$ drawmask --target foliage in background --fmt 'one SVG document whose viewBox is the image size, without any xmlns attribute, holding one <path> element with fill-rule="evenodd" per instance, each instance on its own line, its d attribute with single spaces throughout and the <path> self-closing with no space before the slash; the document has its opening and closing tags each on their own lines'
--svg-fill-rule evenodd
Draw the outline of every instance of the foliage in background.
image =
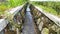
<svg viewBox="0 0 60 34">
<path fill-rule="evenodd" d="M 14 7 L 19 6 L 23 4 L 29 0 L 7 0 L 3 2 L 0 2 L 0 15 L 4 13 L 4 11 Z"/>
<path fill-rule="evenodd" d="M 45 11 L 58 16 L 60 17 L 60 2 L 31 2 L 35 5 L 36 5 L 45 10 Z"/>
<path fill-rule="evenodd" d="M 60 17 L 60 2 L 34 2 L 32 3 L 39 6 L 48 12 L 54 14 L 55 15 L 59 15 Z M 5 13 L 4 12 L 4 11 L 9 9 L 23 4 L 29 0 L 7 0 L 4 2 L 0 2 L 0 15 Z"/>
<path fill-rule="evenodd" d="M 28 0 L 8 0 L 8 4 L 9 2 L 8 6 L 11 7 L 15 7 L 23 4 Z"/>
</svg>

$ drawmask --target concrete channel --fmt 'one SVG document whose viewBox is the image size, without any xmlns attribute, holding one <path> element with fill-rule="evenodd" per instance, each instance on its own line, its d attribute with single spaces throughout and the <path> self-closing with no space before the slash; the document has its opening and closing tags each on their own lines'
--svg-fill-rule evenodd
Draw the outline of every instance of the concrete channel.
<svg viewBox="0 0 60 34">
<path fill-rule="evenodd" d="M 25 20 L 23 26 L 22 34 L 37 34 L 35 28 L 34 19 L 33 21 L 32 15 L 30 11 L 31 11 L 29 7 L 31 6 L 29 5 L 27 5 L 25 17 Z"/>
<path fill-rule="evenodd" d="M 14 22 L 16 24 L 22 27 L 20 28 L 22 29 L 18 29 L 21 27 L 17 28 L 15 28 L 12 26 L 13 27 L 7 26 L 9 25 L 9 21 L 6 19 L 5 19 L 2 21 L 0 21 L 1 25 L 0 26 L 1 27 L 0 30 L 0 34 L 60 34 L 59 31 L 60 33 L 60 21 L 56 18 L 55 20 L 55 17 L 51 16 L 51 15 L 44 12 L 41 11 L 43 10 L 41 10 L 35 6 L 32 5 L 27 3 L 27 4 L 24 5 L 13 9 L 10 11 L 12 13 L 9 13 L 13 15 L 13 19 L 12 19 Z M 11 29 L 8 29 L 10 27 Z M 12 31 L 12 27 L 13 29 Z M 51 17 L 51 18 L 50 19 L 50 17 Z M 5 22 L 5 20 L 6 20 L 6 21 Z M 3 22 L 3 23 L 2 24 L 2 22 Z M 3 26 L 4 26 L 4 27 L 3 28 Z M 14 31 L 14 29 L 15 29 L 15 30 Z"/>
</svg>

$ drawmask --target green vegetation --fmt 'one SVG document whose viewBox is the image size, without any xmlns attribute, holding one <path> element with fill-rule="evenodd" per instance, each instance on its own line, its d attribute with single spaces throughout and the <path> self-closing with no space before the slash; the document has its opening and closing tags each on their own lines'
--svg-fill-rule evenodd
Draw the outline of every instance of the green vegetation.
<svg viewBox="0 0 60 34">
<path fill-rule="evenodd" d="M 60 2 L 32 2 L 33 4 L 38 6 L 45 10 L 46 12 L 56 15 L 60 17 Z M 19 6 L 23 4 L 29 0 L 7 0 L 3 2 L 0 2 L 0 15 L 6 13 L 4 11 L 14 7 Z"/>
<path fill-rule="evenodd" d="M 31 2 L 35 5 L 38 6 L 44 10 L 44 11 L 55 15 L 59 17 L 60 17 L 60 3 L 59 5 L 60 2 Z"/>
<path fill-rule="evenodd" d="M 4 12 L 4 11 L 14 7 L 19 6 L 23 4 L 27 1 L 29 0 L 7 0 L 3 2 L 0 2 L 0 15 L 5 13 Z"/>
</svg>

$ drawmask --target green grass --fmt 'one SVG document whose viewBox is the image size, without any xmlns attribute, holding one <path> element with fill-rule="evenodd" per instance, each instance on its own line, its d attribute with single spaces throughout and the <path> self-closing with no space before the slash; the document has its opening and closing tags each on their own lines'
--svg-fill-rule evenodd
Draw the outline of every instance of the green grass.
<svg viewBox="0 0 60 34">
<path fill-rule="evenodd" d="M 57 16 L 60 17 L 60 14 L 58 15 L 57 11 L 53 9 L 50 7 L 48 7 L 40 5 L 39 7 L 41 7 L 44 11 Z"/>
<path fill-rule="evenodd" d="M 7 10 L 9 8 L 3 4 L 1 4 L 0 7 L 0 17 L 3 13 L 4 15 L 5 10 Z"/>
<path fill-rule="evenodd" d="M 57 12 L 53 9 L 49 7 L 45 7 L 41 5 L 38 7 L 41 7 L 44 11 L 52 14 L 57 15 Z"/>
<path fill-rule="evenodd" d="M 51 7 L 42 6 L 44 5 L 33 4 L 34 5 L 35 5 L 41 8 L 47 13 L 49 13 L 54 15 L 60 17 L 60 13 L 59 16 L 57 12 L 54 8 L 53 10 Z"/>
<path fill-rule="evenodd" d="M 26 2 L 23 0 L 9 0 L 8 3 L 9 3 L 8 6 L 11 7 L 15 7 L 23 4 L 24 3 Z"/>
<path fill-rule="evenodd" d="M 25 3 L 27 0 L 8 0 L 5 2 L 0 2 L 0 15 L 4 13 L 4 11 L 14 7 L 19 6 Z"/>
</svg>

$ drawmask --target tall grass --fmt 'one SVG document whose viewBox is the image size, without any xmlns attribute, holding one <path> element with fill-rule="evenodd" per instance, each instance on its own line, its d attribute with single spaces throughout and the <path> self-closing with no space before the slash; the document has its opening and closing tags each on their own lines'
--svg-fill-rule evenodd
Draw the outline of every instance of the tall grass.
<svg viewBox="0 0 60 34">
<path fill-rule="evenodd" d="M 4 13 L 4 11 L 14 7 L 19 6 L 25 3 L 27 0 L 6 0 L 6 2 L 1 2 L 0 5 L 0 15 Z"/>
<path fill-rule="evenodd" d="M 35 5 L 41 8 L 46 12 L 57 16 L 60 17 L 60 14 L 57 13 L 59 12 L 54 9 L 50 7 L 41 5 L 41 4 L 35 2 L 31 2 L 34 4 L 32 5 Z M 48 5 L 48 4 L 47 3 L 47 5 Z"/>
<path fill-rule="evenodd" d="M 23 0 L 8 0 L 8 6 L 10 7 L 14 7 L 24 4 L 26 2 Z"/>
</svg>

